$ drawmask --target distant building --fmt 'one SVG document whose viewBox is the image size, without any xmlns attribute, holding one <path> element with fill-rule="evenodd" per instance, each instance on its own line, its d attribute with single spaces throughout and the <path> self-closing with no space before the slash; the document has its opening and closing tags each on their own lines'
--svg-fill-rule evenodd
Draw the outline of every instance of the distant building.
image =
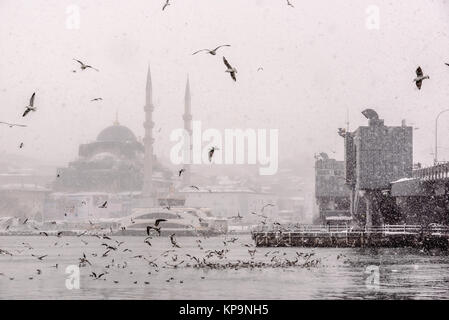
<svg viewBox="0 0 449 320">
<path fill-rule="evenodd" d="M 139 141 L 130 129 L 120 124 L 117 118 L 113 125 L 102 130 L 98 135 L 95 141 L 79 146 L 78 159 L 69 163 L 68 167 L 58 169 L 54 185 L 54 193 L 49 195 L 49 198 L 45 205 L 48 219 L 77 219 L 84 220 L 100 218 L 116 218 L 131 214 L 136 207 L 151 207 L 156 204 L 156 200 L 167 195 L 173 187 L 173 173 L 161 164 L 153 152 L 153 146 L 154 140 L 152 131 L 154 127 L 152 116 L 154 108 L 152 100 L 152 85 L 150 68 L 148 68 L 146 88 L 145 119 L 144 123 L 145 135 L 143 141 Z M 107 208 L 98 208 L 105 201 L 109 202 Z"/>
<path fill-rule="evenodd" d="M 55 191 L 62 192 L 104 192 L 113 193 L 137 191 L 142 190 L 143 184 L 143 171 L 144 147 L 142 143 L 138 141 L 133 132 L 127 127 L 120 125 L 117 120 L 113 125 L 102 130 L 95 141 L 87 144 L 83 144 L 79 146 L 79 159 L 69 163 L 68 168 L 59 168 L 57 171 L 57 177 L 54 184 Z M 172 173 L 161 165 L 153 155 L 153 171 L 154 179 L 153 184 L 156 189 L 166 189 L 170 186 L 171 182 Z"/>
<path fill-rule="evenodd" d="M 323 224 L 345 223 L 351 221 L 350 208 L 350 190 L 345 183 L 344 174 L 344 161 L 339 161 L 329 158 L 326 153 L 321 153 L 319 157 L 316 158 L 315 167 L 315 196 L 317 204 L 319 208 L 319 222 Z"/>
<path fill-rule="evenodd" d="M 43 219 L 44 201 L 51 191 L 51 190 L 41 186 L 32 184 L 6 184 L 0 186 L 0 216 L 12 216 L 24 218 L 29 218 L 40 221 Z"/>
<path fill-rule="evenodd" d="M 213 216 L 224 218 L 230 218 L 239 215 L 244 217 L 245 221 L 240 222 L 253 222 L 260 221 L 261 218 L 252 213 L 262 214 L 273 219 L 278 219 L 277 196 L 270 193 L 259 192 L 249 188 L 236 185 L 215 185 L 211 186 L 200 186 L 198 190 L 191 187 L 185 187 L 177 192 L 185 199 L 185 205 L 189 207 L 206 207 L 211 208 Z M 275 204 L 275 206 L 265 206 L 268 204 Z"/>
<path fill-rule="evenodd" d="M 140 192 L 107 193 L 103 192 L 75 192 L 71 193 L 57 192 L 49 194 L 44 204 L 44 216 L 45 220 L 63 220 L 71 222 L 76 221 L 96 221 L 101 218 L 120 218 L 129 214 L 131 211 L 137 198 L 140 196 Z M 100 206 L 107 200 L 106 209 Z"/>
</svg>

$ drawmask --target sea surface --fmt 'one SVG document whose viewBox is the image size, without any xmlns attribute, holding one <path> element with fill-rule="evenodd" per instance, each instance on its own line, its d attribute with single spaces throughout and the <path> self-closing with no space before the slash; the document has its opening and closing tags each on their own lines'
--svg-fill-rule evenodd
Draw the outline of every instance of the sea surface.
<svg viewBox="0 0 449 320">
<path fill-rule="evenodd" d="M 248 250 L 255 250 L 254 244 L 249 235 L 230 235 L 217 237 L 176 237 L 179 248 L 175 248 L 168 237 L 154 237 L 148 240 L 152 246 L 144 242 L 145 237 L 134 237 L 113 236 L 111 240 L 88 236 L 77 237 L 35 236 L 0 236 L 0 299 L 449 299 L 449 255 L 445 252 L 424 252 L 417 249 L 399 248 L 395 249 L 281 248 L 256 248 L 253 258 Z M 196 263 L 193 257 L 197 257 L 200 261 L 222 265 L 235 263 L 232 268 L 193 267 Z M 291 267 L 275 267 L 287 261 L 298 261 Z M 261 267 L 248 267 L 251 262 L 265 262 Z M 79 264 L 83 254 L 90 263 Z M 211 252 L 225 250 L 221 257 Z M 114 247 L 105 256 L 106 246 Z M 319 261 L 316 265 L 307 264 L 306 261 Z M 96 280 L 92 275 L 92 271 L 98 276 L 105 273 Z"/>
</svg>

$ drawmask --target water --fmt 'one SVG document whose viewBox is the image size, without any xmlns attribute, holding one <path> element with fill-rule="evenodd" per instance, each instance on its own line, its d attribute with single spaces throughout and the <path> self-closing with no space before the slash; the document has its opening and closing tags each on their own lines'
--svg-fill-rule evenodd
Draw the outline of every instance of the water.
<svg viewBox="0 0 449 320">
<path fill-rule="evenodd" d="M 249 251 L 255 248 L 242 245 L 254 243 L 246 234 L 233 243 L 223 244 L 224 236 L 208 238 L 177 237 L 180 247 L 162 257 L 163 252 L 172 248 L 169 238 L 152 238 L 151 247 L 143 242 L 144 237 L 115 237 L 111 240 L 104 240 L 93 237 L 22 237 L 8 236 L 0 237 L 0 249 L 9 251 L 13 256 L 0 254 L 0 299 L 449 299 L 449 255 L 439 252 L 425 253 L 415 249 L 370 249 L 304 248 L 257 248 L 254 260 L 270 263 L 272 255 L 264 256 L 269 251 L 279 250 L 279 259 L 295 260 L 296 252 L 316 254 L 313 258 L 322 260 L 318 266 L 309 268 L 295 267 L 283 268 L 227 269 L 223 270 L 197 269 L 185 266 L 186 262 L 193 263 L 185 254 L 203 257 L 206 250 L 220 250 L 227 247 L 229 251 L 225 259 L 211 258 L 210 261 L 225 263 L 238 260 L 251 261 Z M 69 290 L 66 286 L 66 279 L 70 276 L 65 272 L 68 265 L 77 265 L 84 252 L 93 266 L 80 267 L 80 288 Z M 369 275 L 366 271 L 368 266 L 379 266 L 379 284 L 366 282 Z M 106 250 L 102 243 L 107 243 L 117 247 L 115 240 L 125 242 L 106 257 L 101 256 Z M 157 258 L 158 267 L 151 266 L 143 259 L 132 256 L 143 255 L 149 260 Z M 98 273 L 109 272 L 97 281 L 89 276 L 92 271 Z M 164 263 L 174 264 L 185 260 L 178 268 L 169 267 Z M 31 255 L 49 255 L 41 261 Z M 199 238 L 202 242 L 203 250 L 196 245 Z M 24 242 L 30 244 L 34 249 L 26 249 Z M 114 266 L 105 268 L 113 259 Z M 133 251 L 123 252 L 126 247 Z M 177 254 L 177 262 L 172 260 Z M 41 274 L 37 274 L 37 269 L 41 269 Z M 123 267 L 126 260 L 127 266 Z"/>
</svg>

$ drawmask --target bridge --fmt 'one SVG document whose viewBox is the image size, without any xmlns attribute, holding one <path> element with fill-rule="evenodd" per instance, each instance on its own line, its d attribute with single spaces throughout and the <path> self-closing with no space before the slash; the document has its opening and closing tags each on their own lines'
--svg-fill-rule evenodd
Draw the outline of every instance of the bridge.
<svg viewBox="0 0 449 320">
<path fill-rule="evenodd" d="M 444 162 L 446 163 L 441 163 L 430 167 L 413 170 L 413 178 L 425 181 L 435 181 L 440 180 L 449 179 L 449 162 Z"/>
<path fill-rule="evenodd" d="M 432 248 L 449 249 L 449 227 L 440 225 L 430 225 L 426 226 L 416 225 L 403 225 L 387 225 L 367 227 L 363 228 L 338 225 L 301 225 L 258 227 L 252 231 L 252 237 L 258 247 L 264 247 L 404 247 L 425 248 L 430 249 Z"/>
<path fill-rule="evenodd" d="M 445 162 L 430 167 L 413 170 L 412 177 L 400 179 L 391 183 L 391 195 L 395 197 L 431 196 L 441 196 L 447 194 L 449 190 L 449 162 Z"/>
</svg>

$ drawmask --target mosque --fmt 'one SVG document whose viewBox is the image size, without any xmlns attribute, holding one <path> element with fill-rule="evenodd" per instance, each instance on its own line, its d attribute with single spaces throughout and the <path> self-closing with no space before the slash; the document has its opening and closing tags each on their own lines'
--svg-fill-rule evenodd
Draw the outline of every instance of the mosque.
<svg viewBox="0 0 449 320">
<path fill-rule="evenodd" d="M 57 173 L 53 186 L 53 190 L 45 204 L 46 219 L 93 219 L 97 217 L 119 217 L 127 215 L 137 207 L 147 208 L 159 205 L 158 199 L 166 197 L 174 192 L 175 184 L 180 182 L 178 176 L 163 165 L 153 152 L 153 130 L 154 126 L 153 117 L 154 110 L 151 71 L 149 66 L 147 75 L 144 130 L 145 134 L 143 140 L 139 141 L 134 133 L 127 127 L 120 124 L 116 114 L 116 119 L 112 125 L 100 131 L 95 141 L 80 145 L 77 159 L 69 163 L 67 167 L 57 169 Z M 185 111 L 183 116 L 185 129 L 191 133 L 191 108 L 190 85 L 187 79 L 185 95 Z M 185 165 L 182 181 L 182 185 L 190 184 L 190 165 Z M 105 201 L 109 203 L 107 210 L 102 210 L 97 207 Z"/>
<path fill-rule="evenodd" d="M 152 118 L 154 107 L 152 100 L 152 91 L 151 72 L 149 67 L 147 78 L 144 128 L 146 133 L 143 141 L 139 141 L 130 129 L 120 124 L 117 117 L 114 123 L 100 132 L 94 142 L 80 145 L 77 159 L 69 163 L 67 168 L 58 168 L 54 188 L 55 192 L 105 192 L 110 193 L 141 192 L 144 197 L 154 197 L 159 190 L 167 190 L 173 183 L 173 173 L 162 165 L 153 153 L 153 145 L 154 139 L 152 133 L 154 125 Z M 185 100 L 185 112 L 184 116 L 186 129 L 191 131 L 190 98 L 189 82 L 187 82 Z M 187 165 L 185 172 L 185 182 L 188 183 L 191 171 Z"/>
</svg>

